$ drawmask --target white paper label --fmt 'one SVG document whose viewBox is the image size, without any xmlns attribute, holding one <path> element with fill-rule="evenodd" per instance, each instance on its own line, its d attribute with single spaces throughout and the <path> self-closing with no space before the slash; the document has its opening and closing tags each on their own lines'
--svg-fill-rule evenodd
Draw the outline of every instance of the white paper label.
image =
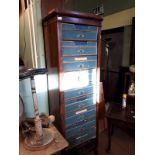
<svg viewBox="0 0 155 155">
<path fill-rule="evenodd" d="M 76 115 L 82 113 L 86 112 L 87 110 L 88 109 L 84 109 L 79 111 L 78 112 L 77 110 Z"/>
<path fill-rule="evenodd" d="M 75 61 L 82 61 L 87 60 L 87 57 L 82 57 L 78 58 L 74 58 Z"/>
<path fill-rule="evenodd" d="M 62 17 L 58 17 L 58 20 L 62 20 Z"/>
</svg>

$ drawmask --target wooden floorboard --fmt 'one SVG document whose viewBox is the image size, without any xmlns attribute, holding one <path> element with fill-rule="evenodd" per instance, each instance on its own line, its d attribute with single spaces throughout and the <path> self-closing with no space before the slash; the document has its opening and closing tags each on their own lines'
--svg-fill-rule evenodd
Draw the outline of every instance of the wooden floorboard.
<svg viewBox="0 0 155 155">
<path fill-rule="evenodd" d="M 107 130 L 106 128 L 103 132 L 100 127 L 99 145 L 99 155 L 135 155 L 135 138 L 127 133 L 128 132 L 122 131 L 122 130 L 115 127 L 114 130 L 114 135 L 112 136 L 111 151 L 107 153 L 106 151 L 107 143 Z M 89 155 L 94 155 L 93 152 L 88 153 L 90 154 L 86 154 Z"/>
</svg>

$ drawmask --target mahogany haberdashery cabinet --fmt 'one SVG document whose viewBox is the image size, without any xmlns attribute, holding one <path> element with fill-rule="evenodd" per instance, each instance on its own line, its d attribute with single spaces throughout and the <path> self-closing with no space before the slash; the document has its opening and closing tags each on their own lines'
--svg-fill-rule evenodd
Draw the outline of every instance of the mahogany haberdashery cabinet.
<svg viewBox="0 0 155 155">
<path fill-rule="evenodd" d="M 48 69 L 48 81 L 49 103 L 49 109 L 50 113 L 55 115 L 56 119 L 55 123 L 58 128 L 63 135 L 69 143 L 68 154 L 81 154 L 85 151 L 93 148 L 97 152 L 98 131 L 99 92 L 100 70 L 100 62 L 101 40 L 101 26 L 102 18 L 93 14 L 70 11 L 57 9 L 53 9 L 47 16 L 43 18 L 43 23 L 44 41 L 46 61 L 46 65 Z"/>
</svg>

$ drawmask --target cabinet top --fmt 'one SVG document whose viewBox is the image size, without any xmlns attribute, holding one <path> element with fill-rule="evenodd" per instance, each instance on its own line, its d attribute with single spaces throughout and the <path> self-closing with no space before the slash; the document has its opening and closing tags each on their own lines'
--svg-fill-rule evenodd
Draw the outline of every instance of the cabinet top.
<svg viewBox="0 0 155 155">
<path fill-rule="evenodd" d="M 52 10 L 51 10 L 46 17 L 43 18 L 43 22 L 44 22 L 52 18 L 53 17 L 58 16 L 56 15 L 64 16 L 75 17 L 80 18 L 91 19 L 99 21 L 102 21 L 102 18 L 101 17 L 91 13 L 86 13 L 74 11 L 66 10 L 57 8 Z"/>
</svg>

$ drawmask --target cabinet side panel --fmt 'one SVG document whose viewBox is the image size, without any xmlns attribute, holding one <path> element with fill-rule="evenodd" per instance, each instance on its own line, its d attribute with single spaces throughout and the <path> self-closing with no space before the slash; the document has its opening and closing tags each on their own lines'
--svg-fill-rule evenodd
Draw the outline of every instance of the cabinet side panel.
<svg viewBox="0 0 155 155">
<path fill-rule="evenodd" d="M 61 129 L 60 120 L 60 110 L 59 93 L 59 78 L 58 53 L 58 44 L 57 39 L 58 41 L 57 34 L 57 23 L 44 23 L 44 42 L 45 48 L 46 62 L 46 66 L 48 69 L 48 88 L 49 106 L 49 113 L 55 116 L 55 120 L 56 119 L 54 123 L 57 127 L 59 129 Z"/>
<path fill-rule="evenodd" d="M 98 31 L 97 42 L 97 60 L 98 58 L 97 65 L 97 76 L 96 80 L 97 78 L 97 83 L 96 87 L 97 91 L 96 89 L 97 95 L 96 93 L 97 97 L 96 112 L 96 123 L 97 121 L 96 128 L 96 132 L 97 138 L 96 142 L 98 147 L 99 136 L 98 138 L 99 134 L 99 113 L 100 109 L 99 111 L 100 97 L 100 61 L 101 47 L 101 29 L 102 28 L 98 27 Z"/>
</svg>

